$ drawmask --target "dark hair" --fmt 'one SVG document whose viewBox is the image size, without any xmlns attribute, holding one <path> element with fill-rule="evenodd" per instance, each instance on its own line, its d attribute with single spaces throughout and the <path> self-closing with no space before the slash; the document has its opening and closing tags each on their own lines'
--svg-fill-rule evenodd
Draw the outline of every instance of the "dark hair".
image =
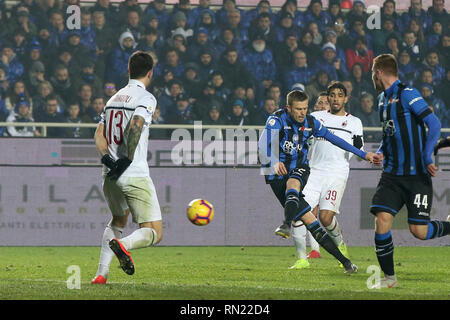
<svg viewBox="0 0 450 320">
<path fill-rule="evenodd" d="M 343 91 L 345 96 L 347 96 L 347 91 L 346 87 L 341 83 L 343 82 L 335 81 L 328 86 L 327 91 L 327 96 L 330 95 L 332 90 L 336 89 L 341 90 Z"/>
<path fill-rule="evenodd" d="M 328 92 L 325 91 L 321 91 L 318 95 L 318 97 L 324 96 L 328 96 Z"/>
<path fill-rule="evenodd" d="M 137 51 L 130 56 L 128 66 L 130 79 L 136 79 L 144 77 L 148 72 L 152 70 L 153 66 L 153 59 L 150 54 L 142 51 Z"/>
<path fill-rule="evenodd" d="M 57 96 L 55 95 L 57 94 L 51 93 L 45 98 L 46 105 L 50 100 L 58 100 Z"/>
<path fill-rule="evenodd" d="M 297 101 L 301 102 L 307 100 L 308 100 L 308 96 L 305 92 L 298 90 L 293 90 L 287 94 L 287 105 L 292 106 L 293 102 Z"/>
</svg>

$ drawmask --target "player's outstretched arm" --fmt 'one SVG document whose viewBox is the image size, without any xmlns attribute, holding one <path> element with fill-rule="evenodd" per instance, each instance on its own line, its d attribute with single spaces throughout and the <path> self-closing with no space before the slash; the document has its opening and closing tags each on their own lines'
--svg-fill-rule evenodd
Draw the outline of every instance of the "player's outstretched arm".
<svg viewBox="0 0 450 320">
<path fill-rule="evenodd" d="M 333 144 L 344 150 L 351 152 L 361 158 L 372 162 L 373 158 L 373 154 L 369 156 L 369 160 L 368 157 L 367 159 L 368 153 L 355 147 L 339 137 L 333 134 L 327 129 L 324 130 L 326 130 L 324 134 L 323 133 L 323 138 L 324 138 Z"/>
</svg>

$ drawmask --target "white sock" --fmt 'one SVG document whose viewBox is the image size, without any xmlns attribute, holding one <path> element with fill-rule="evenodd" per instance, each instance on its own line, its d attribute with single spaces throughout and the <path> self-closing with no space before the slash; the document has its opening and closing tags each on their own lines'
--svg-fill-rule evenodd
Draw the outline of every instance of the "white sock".
<svg viewBox="0 0 450 320">
<path fill-rule="evenodd" d="M 306 234 L 307 230 L 305 226 L 302 221 L 292 222 L 293 229 L 292 227 L 292 235 L 299 259 L 307 259 L 306 250 Z"/>
<path fill-rule="evenodd" d="M 135 249 L 147 247 L 157 242 L 158 236 L 155 230 L 151 228 L 144 227 L 136 230 L 128 236 L 120 239 L 120 241 L 127 251 Z"/>
<path fill-rule="evenodd" d="M 325 227 L 325 228 L 327 232 L 333 240 L 337 246 L 341 245 L 343 241 L 342 232 L 341 234 L 341 229 L 337 220 L 335 216 L 333 216 L 333 219 L 331 223 L 328 227 Z"/>
<path fill-rule="evenodd" d="M 110 221 L 106 227 L 102 238 L 102 242 L 100 255 L 99 264 L 96 276 L 101 275 L 105 278 L 107 278 L 109 271 L 109 267 L 112 259 L 114 255 L 113 251 L 109 248 L 109 241 L 114 238 L 121 238 L 123 228 L 120 228 L 116 226 L 112 226 Z"/>
<path fill-rule="evenodd" d="M 309 239 L 309 243 L 311 247 L 311 251 L 312 250 L 319 252 L 320 252 L 320 246 L 319 244 L 308 230 L 307 234 Z"/>
</svg>

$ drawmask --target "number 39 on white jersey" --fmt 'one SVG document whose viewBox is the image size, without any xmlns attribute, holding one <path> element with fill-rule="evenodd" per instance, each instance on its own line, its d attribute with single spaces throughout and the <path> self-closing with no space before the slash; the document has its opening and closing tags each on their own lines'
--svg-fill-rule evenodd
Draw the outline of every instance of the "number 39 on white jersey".
<svg viewBox="0 0 450 320">
<path fill-rule="evenodd" d="M 121 175 L 131 177 L 142 177 L 149 176 L 149 172 L 147 159 L 149 130 L 153 113 L 157 104 L 155 97 L 145 89 L 144 84 L 137 80 L 131 79 L 128 84 L 109 99 L 104 108 L 101 121 L 105 126 L 105 133 L 108 146 L 108 150 L 112 158 L 115 160 L 128 155 L 127 144 L 127 140 L 124 133 L 130 121 L 135 114 L 144 117 L 145 123 L 140 138 L 139 143 L 135 151 L 133 161 L 126 171 Z M 104 175 L 107 169 L 104 165 Z"/>
</svg>

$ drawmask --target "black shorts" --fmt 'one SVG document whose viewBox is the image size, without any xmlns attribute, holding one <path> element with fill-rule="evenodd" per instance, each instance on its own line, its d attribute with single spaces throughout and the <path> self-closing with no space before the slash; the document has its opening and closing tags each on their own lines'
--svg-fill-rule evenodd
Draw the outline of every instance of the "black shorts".
<svg viewBox="0 0 450 320">
<path fill-rule="evenodd" d="M 430 214 L 432 206 L 433 193 L 431 177 L 427 175 L 415 176 L 397 176 L 386 173 L 383 173 L 379 182 L 370 208 L 370 212 L 375 215 L 379 212 L 387 212 L 395 216 L 405 204 L 408 212 L 408 223 L 415 225 L 426 225 L 430 220 Z"/>
<path fill-rule="evenodd" d="M 272 190 L 282 206 L 284 208 L 286 200 L 286 185 L 289 178 L 290 177 L 286 176 L 282 179 L 271 182 L 270 186 Z M 305 201 L 304 196 L 302 192 L 300 192 L 299 195 L 299 211 L 297 215 L 294 219 L 294 221 L 298 221 L 303 215 L 309 211 L 311 211 L 311 208 L 307 202 Z"/>
</svg>

